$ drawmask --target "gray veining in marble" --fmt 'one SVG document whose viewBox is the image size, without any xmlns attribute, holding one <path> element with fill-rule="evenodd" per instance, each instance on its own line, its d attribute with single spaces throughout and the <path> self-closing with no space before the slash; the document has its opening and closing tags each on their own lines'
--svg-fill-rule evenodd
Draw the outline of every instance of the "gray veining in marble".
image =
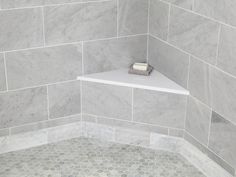
<svg viewBox="0 0 236 177">
<path fill-rule="evenodd" d="M 186 124 L 185 126 L 186 130 L 200 142 L 205 145 L 207 145 L 208 141 L 209 128 L 211 116 L 211 112 L 210 108 L 209 108 L 204 105 L 199 101 L 191 97 L 189 97 L 188 100 L 187 113 Z"/>
<path fill-rule="evenodd" d="M 189 77 L 188 88 L 190 92 L 190 94 L 209 106 L 211 106 L 211 102 L 210 83 L 210 66 L 196 58 L 192 57 L 191 56 L 190 62 Z"/>
<path fill-rule="evenodd" d="M 236 6 L 236 1 L 232 0 L 195 0 L 194 6 L 194 10 L 199 13 L 210 17 L 231 25 L 236 26 L 236 10 L 235 12 Z"/>
<path fill-rule="evenodd" d="M 31 9 L 22 9 L 11 11 L 0 11 L 0 51 L 12 50 L 25 48 L 42 46 L 43 44 L 43 40 L 42 9 L 40 8 L 35 8 Z"/>
<path fill-rule="evenodd" d="M 147 33 L 148 15 L 148 1 L 146 0 L 119 0 L 118 17 L 119 21 L 118 19 L 119 28 L 118 26 L 118 32 L 120 36 L 125 35 L 140 34 Z"/>
<path fill-rule="evenodd" d="M 52 44 L 70 42 L 74 42 L 84 40 L 88 40 L 113 37 L 117 36 L 117 12 L 116 1 L 104 1 L 99 3 L 95 2 L 78 4 L 57 6 L 45 7 L 45 28 L 46 44 Z"/>
<path fill-rule="evenodd" d="M 22 124 L 35 122 L 45 120 L 47 119 L 47 103 L 46 88 L 44 87 L 40 87 L 38 88 L 28 89 L 0 94 L 0 128 L 5 128 L 7 127 L 20 125 Z"/>
<path fill-rule="evenodd" d="M 2 91 L 6 90 L 6 79 L 5 72 L 4 59 L 3 54 L 0 53 L 0 91 Z"/>
<path fill-rule="evenodd" d="M 190 53 L 195 56 L 200 58 L 212 64 L 216 64 L 217 45 L 219 29 L 219 25 L 215 22 L 198 15 L 191 13 L 188 11 L 172 6 L 171 8 L 170 19 L 169 42 Z"/>
<path fill-rule="evenodd" d="M 170 3 L 181 7 L 184 8 L 191 10 L 193 7 L 193 0 L 162 0 Z"/>
<path fill-rule="evenodd" d="M 180 85 L 186 88 L 187 88 L 188 70 L 189 60 L 189 56 L 181 51 L 161 41 L 150 36 L 149 43 L 149 62 L 154 68 L 174 81 Z"/>
<path fill-rule="evenodd" d="M 225 160 L 231 164 L 232 166 L 236 167 L 236 140 L 235 142 L 236 136 L 236 125 L 234 125 L 219 115 L 217 113 L 213 112 L 212 117 L 212 122 L 210 135 L 210 139 L 209 146 L 213 151 L 219 155 Z"/>
<path fill-rule="evenodd" d="M 205 177 L 202 173 L 184 158 L 180 154 L 157 150 L 147 149 L 140 147 L 119 144 L 101 141 L 93 139 L 79 138 L 69 140 L 24 150 L 4 154 L 0 156 L 0 176 L 3 177 L 9 176 L 14 177 L 25 177 L 29 176 L 42 177 L 48 176 L 59 177 L 73 176 L 88 177 L 96 176 L 99 177 L 129 177 L 140 176 L 145 177 L 149 176 L 178 177 L 188 176 L 195 177 Z"/>
<path fill-rule="evenodd" d="M 131 88 L 118 86 L 102 84 L 89 82 L 83 82 L 82 85 L 82 93 L 83 113 L 86 113 L 101 116 L 116 118 L 116 119 L 131 120 L 132 115 L 131 117 L 132 110 L 131 106 L 132 98 L 132 90 Z"/>
<path fill-rule="evenodd" d="M 128 37 L 121 38 L 105 40 L 90 42 L 85 42 L 84 45 L 84 71 L 86 74 L 91 73 L 102 72 L 116 69 L 121 68 L 127 68 L 134 62 L 142 62 L 146 60 L 147 56 L 147 48 L 146 46 L 147 36 L 143 35 L 140 36 Z"/>
<path fill-rule="evenodd" d="M 154 125 L 160 125 L 175 128 L 184 128 L 185 113 L 187 98 L 186 96 L 168 93 L 152 91 L 148 90 L 136 89 L 134 89 L 134 121 L 153 124 Z"/>
<path fill-rule="evenodd" d="M 232 28 L 222 25 L 221 32 L 219 47 L 219 52 L 217 62 L 217 66 L 225 71 L 230 73 L 236 76 L 236 62 L 235 58 L 236 54 L 235 47 L 236 49 L 236 30 Z"/>
<path fill-rule="evenodd" d="M 167 40 L 168 30 L 168 22 L 169 8 L 168 4 L 162 2 L 158 0 L 151 0 L 150 2 L 149 19 L 149 33 L 160 38 L 164 40 Z"/>
<path fill-rule="evenodd" d="M 236 116 L 235 118 L 236 112 L 236 91 L 235 93 L 236 87 L 236 79 L 216 69 L 212 68 L 210 72 L 211 72 L 210 77 L 211 77 L 210 81 L 211 85 L 212 99 L 212 106 L 213 110 L 214 110 L 225 118 L 235 123 L 236 123 Z"/>
<path fill-rule="evenodd" d="M 48 87 L 49 106 L 50 118 L 55 118 L 67 116 L 71 115 L 78 114 L 81 112 L 81 101 L 80 86 L 80 82 L 78 81 L 74 81 L 76 82 L 71 82 L 59 84 L 52 85 Z"/>
<path fill-rule="evenodd" d="M 9 89 L 13 89 L 38 85 L 40 85 L 57 82 L 71 80 L 75 80 L 78 76 L 82 74 L 82 48 L 80 44 L 76 45 L 69 45 L 53 47 L 37 49 L 15 52 L 7 53 L 6 56 L 7 69 Z"/>
</svg>

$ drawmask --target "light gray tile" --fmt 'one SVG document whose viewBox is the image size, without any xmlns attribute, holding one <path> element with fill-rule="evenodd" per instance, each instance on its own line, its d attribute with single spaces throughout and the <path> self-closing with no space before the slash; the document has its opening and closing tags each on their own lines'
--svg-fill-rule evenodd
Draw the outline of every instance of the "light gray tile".
<svg viewBox="0 0 236 177">
<path fill-rule="evenodd" d="M 235 93 L 236 87 L 236 79 L 216 69 L 212 68 L 210 72 L 211 72 L 210 77 L 211 77 L 210 81 L 211 85 L 212 99 L 212 106 L 213 110 L 214 110 L 223 116 L 227 119 L 232 121 L 232 122 L 236 123 L 236 116 L 235 118 L 236 112 L 236 91 Z"/>
<path fill-rule="evenodd" d="M 87 114 L 83 114 L 82 117 L 82 121 L 85 122 L 89 122 L 96 123 L 97 121 L 97 116 L 95 116 Z"/>
<path fill-rule="evenodd" d="M 75 80 L 77 76 L 82 74 L 82 60 L 81 45 L 65 45 L 67 46 L 50 47 L 48 48 L 36 49 L 24 51 L 7 53 L 6 56 L 7 71 L 8 77 L 9 89 L 13 89 L 51 83 L 70 80 Z"/>
<path fill-rule="evenodd" d="M 82 85 L 82 93 L 83 113 L 91 114 L 100 116 L 109 117 L 126 120 L 131 120 L 131 116 L 132 110 L 131 111 L 132 92 L 131 88 L 118 86 L 108 85 L 89 82 L 83 82 Z"/>
<path fill-rule="evenodd" d="M 149 62 L 154 68 L 168 77 L 180 85 L 186 88 L 187 88 L 188 70 L 189 61 L 189 57 L 188 55 L 165 43 L 159 40 L 152 37 L 150 37 L 149 44 Z"/>
<path fill-rule="evenodd" d="M 37 6 L 48 5 L 64 3 L 81 2 L 83 2 L 83 0 L 0 0 L 0 1 L 2 4 L 2 8 L 5 9 L 12 8 L 29 7 Z"/>
<path fill-rule="evenodd" d="M 154 125 L 160 125 L 175 128 L 183 128 L 184 126 L 185 114 L 187 98 L 186 96 L 168 93 L 160 92 L 145 90 L 138 89 L 134 89 L 134 121 L 153 124 Z"/>
<path fill-rule="evenodd" d="M 187 113 L 186 124 L 185 126 L 186 130 L 200 142 L 203 144 L 207 145 L 208 141 L 209 128 L 211 116 L 211 112 L 210 108 L 209 108 L 204 105 L 199 101 L 191 97 L 189 97 L 188 100 Z"/>
<path fill-rule="evenodd" d="M 16 127 L 11 128 L 11 135 L 22 133 L 34 131 L 37 131 L 43 129 L 51 128 L 60 126 L 74 123 L 79 122 L 81 121 L 81 117 L 80 115 L 76 115 L 74 116 L 73 116 L 62 118 L 52 120 L 48 120 L 36 123 L 28 124 Z"/>
<path fill-rule="evenodd" d="M 8 136 L 9 134 L 9 129 L 0 129 L 0 137 L 4 136 Z"/>
<path fill-rule="evenodd" d="M 3 54 L 0 53 L 0 91 L 2 91 L 6 90 L 6 79 L 5 72 L 4 59 Z"/>
<path fill-rule="evenodd" d="M 117 34 L 117 13 L 116 1 L 106 1 L 98 3 L 96 2 L 78 4 L 70 5 L 57 6 L 45 7 L 45 28 L 46 44 L 52 44 L 68 42 L 73 42 L 77 41 L 95 39 L 113 37 Z"/>
<path fill-rule="evenodd" d="M 225 71 L 226 71 L 236 76 L 236 62 L 235 58 L 236 54 L 235 47 L 236 49 L 236 30 L 232 28 L 222 25 L 220 39 L 219 48 L 219 52 L 217 62 L 217 66 Z"/>
<path fill-rule="evenodd" d="M 189 78 L 188 87 L 191 95 L 192 95 L 204 103 L 210 106 L 211 106 L 211 102 L 210 85 L 210 66 L 199 60 L 195 58 L 191 57 L 190 63 Z"/>
<path fill-rule="evenodd" d="M 13 126 L 22 125 L 22 124 L 35 122 L 45 120 L 47 119 L 47 103 L 46 88 L 44 87 L 39 87 L 41 88 L 36 88 L 17 91 L 0 94 L 0 128 L 5 128 Z"/>
<path fill-rule="evenodd" d="M 169 129 L 169 135 L 171 136 L 178 137 L 182 137 L 183 139 L 184 134 L 184 130 L 182 129 Z"/>
<path fill-rule="evenodd" d="M 85 42 L 84 45 L 84 69 L 85 73 L 93 73 L 112 70 L 120 68 L 128 68 L 134 61 L 138 62 L 146 61 L 147 53 L 147 47 L 146 45 L 147 37 L 142 35 L 142 36 L 129 37 L 125 37 L 123 38 L 106 40 L 91 42 Z"/>
<path fill-rule="evenodd" d="M 170 3 L 181 7 L 184 8 L 191 10 L 193 7 L 193 0 L 162 0 Z"/>
<path fill-rule="evenodd" d="M 169 5 L 158 0 L 152 0 L 150 1 L 149 20 L 149 33 L 160 38 L 164 40 L 167 40 L 168 30 L 168 21 L 169 9 Z"/>
<path fill-rule="evenodd" d="M 33 9 L 24 9 L 5 11 L 1 11 L 0 14 L 0 51 L 19 49 L 25 48 L 42 46 L 43 44 L 43 40 L 42 9 L 40 8 L 35 8 Z"/>
<path fill-rule="evenodd" d="M 209 63 L 214 64 L 216 63 L 217 45 L 219 29 L 219 25 L 215 22 L 198 15 L 189 12 L 182 9 L 178 8 L 172 6 L 170 16 L 169 42 L 190 53 L 204 60 Z"/>
<path fill-rule="evenodd" d="M 216 19 L 220 21 L 222 21 L 228 24 L 230 24 L 235 26 L 236 24 L 236 10 L 235 12 L 236 6 L 236 1 L 232 0 L 221 0 L 223 1 L 215 0 L 195 0 L 194 7 L 195 11 L 202 14 Z"/>
<path fill-rule="evenodd" d="M 119 27 L 119 35 L 127 35 L 136 34 L 147 33 L 148 12 L 148 1 L 146 0 L 119 0 L 119 6 L 118 10 L 119 17 L 118 15 L 119 21 L 118 20 Z"/>
<path fill-rule="evenodd" d="M 168 134 L 168 129 L 164 127 L 161 127 L 152 125 L 142 124 L 135 122 L 131 122 L 120 120 L 111 119 L 100 117 L 99 118 L 98 116 L 97 121 L 99 124 L 103 124 L 118 127 L 120 127 L 132 130 L 148 132 L 153 132 L 161 134 Z"/>
<path fill-rule="evenodd" d="M 71 115 L 78 114 L 81 112 L 81 99 L 80 86 L 80 82 L 78 81 L 74 81 L 76 82 L 71 82 L 53 85 L 49 86 L 48 88 L 49 106 L 50 118 L 55 118 L 67 116 Z"/>
<path fill-rule="evenodd" d="M 221 157 L 231 164 L 234 167 L 236 167 L 236 140 L 235 142 L 236 136 L 236 125 L 234 125 L 219 115 L 217 113 L 213 112 L 212 117 L 212 122 L 211 127 L 210 138 L 209 147 L 216 153 Z"/>
</svg>

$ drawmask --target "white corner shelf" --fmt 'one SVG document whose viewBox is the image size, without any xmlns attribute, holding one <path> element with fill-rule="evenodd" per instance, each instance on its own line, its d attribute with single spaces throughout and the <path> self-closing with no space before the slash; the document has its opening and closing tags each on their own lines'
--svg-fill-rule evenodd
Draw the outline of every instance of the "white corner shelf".
<svg viewBox="0 0 236 177">
<path fill-rule="evenodd" d="M 128 69 L 118 69 L 120 70 L 115 70 L 107 72 L 98 73 L 81 76 L 77 77 L 78 80 L 92 82 L 107 84 L 121 86 L 144 89 L 149 90 L 165 92 L 179 94 L 185 95 L 189 95 L 189 91 L 180 86 L 162 74 L 155 70 L 152 72 L 150 76 L 142 76 L 138 75 L 128 74 Z"/>
</svg>

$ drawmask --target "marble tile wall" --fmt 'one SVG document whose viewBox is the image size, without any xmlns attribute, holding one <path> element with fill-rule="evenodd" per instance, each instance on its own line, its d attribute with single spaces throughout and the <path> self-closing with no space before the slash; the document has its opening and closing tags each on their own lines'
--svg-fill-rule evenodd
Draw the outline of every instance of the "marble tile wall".
<svg viewBox="0 0 236 177">
<path fill-rule="evenodd" d="M 80 82 L 76 81 L 77 76 L 85 74 L 105 71 L 118 68 L 127 67 L 134 61 L 146 61 L 147 57 L 147 45 L 148 1 L 138 0 L 29 0 L 0 0 L 0 136 L 10 135 L 42 129 L 77 122 L 81 120 L 82 100 L 81 90 L 82 86 Z M 113 112 L 112 116 L 125 119 L 131 119 L 130 103 L 125 101 L 125 105 L 120 104 L 118 97 L 128 93 L 131 98 L 131 91 L 118 90 L 112 95 L 111 100 L 117 100 L 117 110 L 123 110 L 122 115 L 118 112 Z M 99 88 L 94 94 L 99 93 Z"/>
<path fill-rule="evenodd" d="M 234 174 L 236 169 L 235 158 L 236 149 L 235 144 L 236 120 L 236 62 L 235 58 L 236 20 L 236 2 L 229 0 L 155 0 L 151 0 L 151 5 L 149 13 L 149 40 L 148 61 L 168 77 L 189 90 L 191 95 L 188 100 L 185 128 L 185 139 L 189 141 L 200 149 L 232 174 Z"/>
</svg>

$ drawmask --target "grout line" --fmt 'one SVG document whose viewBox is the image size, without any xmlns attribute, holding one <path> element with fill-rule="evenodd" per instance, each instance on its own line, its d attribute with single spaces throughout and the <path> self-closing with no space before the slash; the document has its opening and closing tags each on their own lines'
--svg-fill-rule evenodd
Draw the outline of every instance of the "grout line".
<svg viewBox="0 0 236 177">
<path fill-rule="evenodd" d="M 148 0 L 148 15 L 147 30 L 147 46 L 146 44 L 147 48 L 146 61 L 148 64 L 149 60 L 149 41 L 150 27 L 150 8 L 151 2 L 150 1 L 152 0 Z"/>
<path fill-rule="evenodd" d="M 81 46 L 82 48 L 82 75 L 84 75 L 84 43 L 83 41 L 81 45 L 83 46 Z"/>
<path fill-rule="evenodd" d="M 116 28 L 117 32 L 117 39 L 119 36 L 119 0 L 116 0 L 117 10 L 117 17 L 116 21 L 117 19 L 117 25 L 116 23 L 117 26 L 117 30 Z"/>
<path fill-rule="evenodd" d="M 83 91 L 82 87 L 83 89 L 82 85 L 83 83 L 84 82 L 80 81 L 80 110 L 81 108 L 80 113 L 82 117 L 81 118 L 82 121 L 83 117 Z"/>
<path fill-rule="evenodd" d="M 10 90 L 9 89 L 8 79 L 7 70 L 6 58 L 6 54 L 4 52 L 3 54 L 3 58 L 5 73 L 5 77 L 6 87 L 6 91 Z M 4 91 L 3 90 L 3 92 L 4 92 Z M 1 93 L 1 92 L 0 91 L 0 93 Z"/>
<path fill-rule="evenodd" d="M 48 116 L 48 120 L 50 120 L 50 109 L 49 96 L 49 90 L 48 86 L 46 86 L 47 96 L 47 110 Z"/>
<path fill-rule="evenodd" d="M 186 102 L 185 109 L 185 113 L 184 126 L 184 130 L 186 130 L 187 114 L 189 101 L 188 97 L 189 99 L 189 95 L 186 99 L 187 99 Z"/>
<path fill-rule="evenodd" d="M 220 42 L 220 38 L 222 27 L 222 25 L 220 25 L 219 28 L 217 42 L 217 46 L 216 55 L 216 59 L 215 66 L 217 66 L 218 62 L 218 61 L 219 57 L 218 59 L 219 55 L 219 50 Z"/>
<path fill-rule="evenodd" d="M 132 108 L 132 114 L 131 112 L 132 118 L 131 118 L 133 122 L 134 120 L 134 88 L 131 88 L 132 91 L 131 102 L 132 107 L 131 105 Z"/>
<path fill-rule="evenodd" d="M 46 42 L 45 29 L 45 22 L 44 11 L 44 7 L 41 8 L 42 12 L 42 21 L 43 35 L 43 42 L 44 48 L 46 46 Z"/>
<path fill-rule="evenodd" d="M 212 118 L 213 110 L 211 109 L 210 117 L 209 122 L 208 133 L 207 146 L 209 149 L 210 138 L 211 128 Z"/>
<path fill-rule="evenodd" d="M 189 55 L 188 69 L 187 82 L 187 90 L 189 90 L 189 85 L 190 77 L 190 73 L 191 59 L 191 55 Z"/>
<path fill-rule="evenodd" d="M 170 21 L 171 13 L 171 4 L 168 4 L 168 20 L 167 33 L 166 40 L 169 41 L 170 25 Z"/>
<path fill-rule="evenodd" d="M 147 45 L 146 58 L 146 62 L 149 63 L 149 50 L 150 52 L 149 47 L 149 43 L 150 39 L 148 34 L 147 37 L 147 43 L 146 47 Z"/>
<path fill-rule="evenodd" d="M 195 0 L 192 0 L 192 11 L 196 10 L 195 9 Z"/>
<path fill-rule="evenodd" d="M 147 35 L 147 33 L 142 33 L 138 34 L 128 35 L 118 37 L 114 36 L 116 37 L 103 38 L 91 40 L 78 41 L 65 43 L 56 44 L 43 46 L 36 47 L 24 48 L 20 49 L 10 50 L 2 51 L 7 53 L 16 52 L 25 51 L 30 50 L 41 49 L 53 47 L 56 47 L 68 45 L 74 45 L 79 44 L 83 42 L 85 43 L 88 42 L 94 42 L 103 41 L 117 39 L 129 38 L 133 37 L 137 37 Z"/>
</svg>

